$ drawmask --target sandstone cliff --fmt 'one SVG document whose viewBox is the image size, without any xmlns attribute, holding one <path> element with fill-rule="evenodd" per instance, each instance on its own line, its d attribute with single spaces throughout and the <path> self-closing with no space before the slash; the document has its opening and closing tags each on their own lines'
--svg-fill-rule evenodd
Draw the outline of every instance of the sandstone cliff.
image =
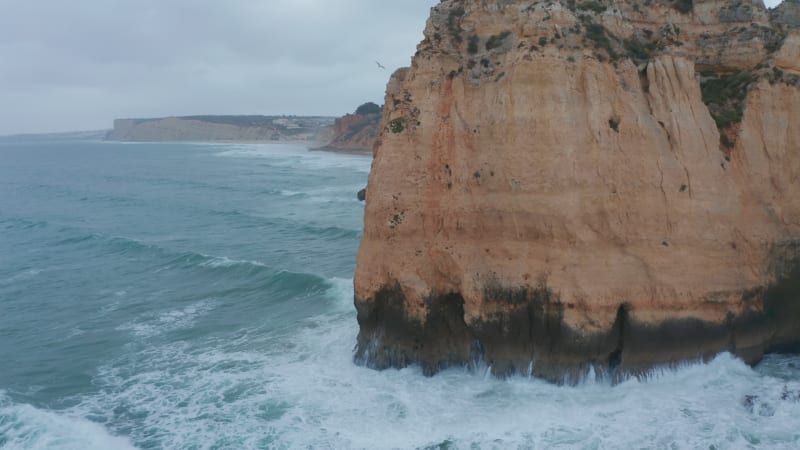
<svg viewBox="0 0 800 450">
<path fill-rule="evenodd" d="M 411 68 L 398 71 L 390 79 L 367 197 L 364 237 L 359 251 L 355 284 L 360 331 L 355 359 L 377 369 L 419 363 L 428 375 L 448 366 L 486 361 L 497 376 L 526 371 L 554 381 L 575 381 L 591 368 L 614 377 L 642 372 L 656 365 L 705 358 L 726 350 L 754 363 L 767 351 L 800 351 L 800 56 L 799 4 L 785 2 L 778 11 L 767 11 L 759 0 L 586 0 L 443 0 L 432 12 Z"/>
<path fill-rule="evenodd" d="M 367 103 L 360 106 L 355 113 L 336 119 L 326 144 L 319 149 L 324 150 L 372 154 L 374 144 L 378 133 L 378 129 L 382 116 L 382 107 L 372 103 Z"/>
<path fill-rule="evenodd" d="M 114 121 L 114 128 L 107 134 L 106 139 L 114 141 L 145 142 L 182 141 L 211 142 L 316 141 L 322 130 L 333 122 L 333 118 L 321 117 L 249 116 L 188 116 L 151 119 L 118 119 Z"/>
</svg>

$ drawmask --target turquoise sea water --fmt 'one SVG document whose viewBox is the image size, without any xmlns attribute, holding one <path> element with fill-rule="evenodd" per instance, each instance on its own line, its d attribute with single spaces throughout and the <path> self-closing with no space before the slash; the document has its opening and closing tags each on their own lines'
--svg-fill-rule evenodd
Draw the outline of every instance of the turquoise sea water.
<svg viewBox="0 0 800 450">
<path fill-rule="evenodd" d="M 679 449 L 800 448 L 800 357 L 773 356 L 754 370 L 725 354 L 707 364 L 654 372 L 648 380 L 631 380 L 615 387 L 591 379 L 576 387 L 561 387 L 522 377 L 501 381 L 486 375 L 486 370 L 451 370 L 427 379 L 415 368 L 377 372 L 353 365 L 352 354 L 357 328 L 352 300 L 352 277 L 364 210 L 354 194 L 365 185 L 371 161 L 363 157 L 311 152 L 297 145 L 122 144 L 86 141 L 0 141 L 0 449 L 431 448 L 650 448 Z"/>
</svg>

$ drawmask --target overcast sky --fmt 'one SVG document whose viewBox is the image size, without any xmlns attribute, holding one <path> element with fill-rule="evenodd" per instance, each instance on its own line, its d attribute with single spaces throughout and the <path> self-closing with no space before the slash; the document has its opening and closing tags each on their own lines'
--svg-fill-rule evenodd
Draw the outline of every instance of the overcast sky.
<svg viewBox="0 0 800 450">
<path fill-rule="evenodd" d="M 111 128 L 113 118 L 203 114 L 263 114 L 340 115 L 352 111 L 367 100 L 382 104 L 386 83 L 392 69 L 409 65 L 430 10 L 437 0 L 0 0 L 0 134 L 100 129 Z M 375 59 L 388 68 L 378 69 Z"/>
<path fill-rule="evenodd" d="M 0 0 L 0 134 L 101 129 L 110 128 L 114 118 L 204 114 L 260 114 L 343 115 L 367 100 L 381 104 L 388 76 L 395 68 L 409 65 L 430 10 L 439 0 Z M 389 70 L 380 70 L 373 61 L 378 60 Z"/>
</svg>

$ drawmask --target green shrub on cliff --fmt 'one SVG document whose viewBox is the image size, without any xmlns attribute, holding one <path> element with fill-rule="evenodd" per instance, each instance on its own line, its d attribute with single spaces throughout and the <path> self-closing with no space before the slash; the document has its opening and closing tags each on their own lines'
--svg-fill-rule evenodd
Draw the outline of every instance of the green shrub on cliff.
<svg viewBox="0 0 800 450">
<path fill-rule="evenodd" d="M 588 1 L 581 3 L 577 5 L 577 9 L 584 11 L 591 11 L 597 13 L 601 13 L 606 11 L 607 7 L 599 2 L 592 0 L 593 1 Z"/>
<path fill-rule="evenodd" d="M 356 109 L 355 114 L 358 115 L 367 115 L 381 113 L 383 108 L 380 106 L 372 102 L 368 102 L 361 105 Z"/>
<path fill-rule="evenodd" d="M 701 88 L 703 100 L 706 105 L 720 132 L 720 144 L 727 149 L 732 149 L 735 145 L 736 135 L 731 139 L 728 128 L 742 121 L 746 98 L 751 84 L 759 78 L 748 71 L 740 71 L 733 75 L 717 77 L 713 74 L 704 74 L 711 77 L 701 82 Z"/>
<path fill-rule="evenodd" d="M 398 134 L 403 132 L 405 128 L 405 119 L 401 118 L 398 118 L 391 121 L 390 120 L 389 127 L 390 131 L 394 134 Z"/>
<path fill-rule="evenodd" d="M 497 48 L 501 46 L 505 40 L 507 38 L 511 35 L 511 31 L 505 31 L 499 34 L 491 36 L 487 41 L 485 45 L 487 51 Z"/>
<path fill-rule="evenodd" d="M 726 148 L 731 149 L 736 145 L 733 141 L 732 142 L 725 132 L 721 132 L 720 134 L 720 138 L 721 142 Z"/>
<path fill-rule="evenodd" d="M 626 39 L 622 42 L 629 57 L 638 60 L 649 60 L 653 52 L 659 48 L 660 44 L 656 41 L 646 42 L 634 39 Z"/>
<path fill-rule="evenodd" d="M 750 84 L 758 78 L 748 71 L 740 71 L 733 75 L 710 78 L 701 83 L 702 94 L 704 103 L 708 106 L 712 116 L 717 124 L 718 128 L 723 129 L 741 121 L 743 113 L 744 104 Z"/>
<path fill-rule="evenodd" d="M 693 11 L 693 0 L 676 0 L 672 5 L 674 9 L 684 14 L 687 14 Z"/>
<path fill-rule="evenodd" d="M 472 35 L 469 39 L 469 40 L 467 48 L 469 54 L 474 54 L 478 53 L 479 49 L 479 37 L 475 35 Z"/>
<path fill-rule="evenodd" d="M 461 26 L 460 22 L 465 13 L 464 7 L 457 7 L 450 11 L 448 16 L 447 25 L 448 31 L 453 38 L 457 42 L 461 42 L 463 38 L 462 39 L 461 32 Z"/>
<path fill-rule="evenodd" d="M 605 49 L 612 61 L 616 60 L 618 57 L 617 53 L 613 50 L 612 44 L 605 27 L 601 24 L 591 22 L 586 24 L 586 30 L 585 37 L 594 42 L 594 47 L 597 49 Z"/>
</svg>

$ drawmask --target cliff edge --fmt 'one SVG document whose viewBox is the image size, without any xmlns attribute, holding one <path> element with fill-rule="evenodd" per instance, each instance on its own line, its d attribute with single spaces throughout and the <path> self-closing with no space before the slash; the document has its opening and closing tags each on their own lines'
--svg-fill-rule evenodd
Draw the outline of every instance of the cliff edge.
<svg viewBox="0 0 800 450">
<path fill-rule="evenodd" d="M 486 362 L 498 376 L 527 372 L 557 382 L 574 382 L 593 369 L 614 378 L 645 372 L 654 366 L 707 358 L 727 350 L 754 364 L 767 352 L 800 350 L 800 41 L 799 4 L 792 0 L 769 12 L 759 0 L 595 0 L 583 1 L 443 0 L 432 12 L 411 67 L 394 73 L 389 83 L 367 194 L 364 232 L 355 275 L 355 301 L 360 327 L 355 360 L 377 369 L 419 364 L 428 375 L 450 366 Z"/>
</svg>

